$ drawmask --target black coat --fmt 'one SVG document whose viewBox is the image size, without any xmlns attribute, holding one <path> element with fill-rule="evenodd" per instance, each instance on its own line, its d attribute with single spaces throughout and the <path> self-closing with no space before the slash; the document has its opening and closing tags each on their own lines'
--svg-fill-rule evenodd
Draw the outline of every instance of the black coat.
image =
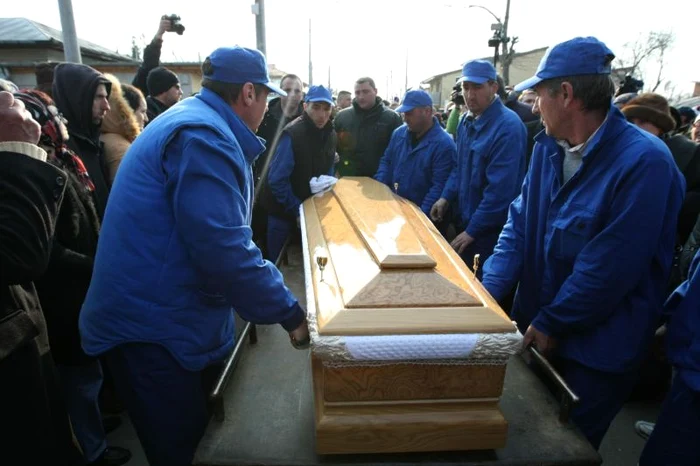
<svg viewBox="0 0 700 466">
<path fill-rule="evenodd" d="M 143 93 L 144 97 L 149 95 L 147 83 L 147 78 L 150 71 L 159 66 L 163 42 L 163 40 L 154 38 L 145 48 L 143 54 L 143 61 L 132 81 L 132 85 L 138 88 Z"/>
<path fill-rule="evenodd" d="M 48 265 L 58 208 L 63 195 L 66 177 L 64 173 L 48 164 L 23 155 L 12 155 L 2 151 L 0 155 L 0 242 L 0 297 L 2 305 L 0 312 L 0 362 L 27 341 L 37 337 L 41 341 L 42 349 L 48 349 L 45 322 L 33 284 L 45 271 Z"/>
<path fill-rule="evenodd" d="M 81 347 L 78 326 L 78 317 L 90 283 L 96 251 L 100 223 L 90 194 L 83 186 L 75 175 L 66 170 L 67 178 L 65 195 L 58 217 L 53 245 L 47 270 L 36 282 L 36 286 L 48 326 L 48 331 L 52 354 L 57 364 L 78 365 L 89 362 L 92 358 L 86 355 Z"/>
<path fill-rule="evenodd" d="M 112 84 L 100 73 L 88 66 L 70 63 L 62 63 L 57 66 L 54 72 L 53 95 L 56 105 L 68 122 L 68 129 L 70 136 L 68 145 L 82 160 L 95 186 L 93 197 L 98 215 L 102 220 L 106 206 L 109 192 L 109 185 L 107 181 L 107 170 L 104 159 L 104 151 L 100 138 L 100 127 L 92 122 L 92 107 L 94 98 L 98 85 L 104 84 L 109 94 Z"/>
<path fill-rule="evenodd" d="M 65 175 L 55 167 L 22 154 L 0 152 L 0 411 L 3 423 L 2 450 L 0 460 L 3 464 L 69 464 L 79 455 L 72 441 L 70 426 L 50 354 L 45 322 L 33 282 L 45 272 L 49 260 L 55 223 L 65 184 Z"/>
<path fill-rule="evenodd" d="M 303 114 L 303 103 L 300 103 L 294 116 L 286 117 L 281 106 L 281 98 L 277 97 L 269 102 L 268 109 L 257 131 L 256 135 L 266 140 L 265 150 L 256 160 L 253 168 L 256 185 L 262 182 L 262 177 L 266 162 L 270 155 L 275 138 L 279 136 L 287 125 L 298 117 Z"/>
<path fill-rule="evenodd" d="M 393 131 L 403 123 L 400 115 L 394 111 L 385 107 L 381 100 L 378 96 L 374 106 L 368 110 L 362 110 L 354 99 L 353 106 L 340 111 L 334 120 L 334 124 L 338 140 L 338 152 L 340 156 L 338 171 L 341 176 L 363 176 L 372 177 L 376 174 L 380 160 L 389 143 Z"/>
</svg>

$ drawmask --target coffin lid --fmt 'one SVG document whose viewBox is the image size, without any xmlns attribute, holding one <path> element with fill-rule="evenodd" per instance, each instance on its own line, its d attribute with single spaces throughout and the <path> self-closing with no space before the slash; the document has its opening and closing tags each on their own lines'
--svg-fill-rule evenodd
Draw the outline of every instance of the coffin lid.
<svg viewBox="0 0 700 466">
<path fill-rule="evenodd" d="M 429 220 L 415 205 L 393 194 L 387 186 L 369 178 L 346 177 L 339 180 L 331 191 L 309 198 L 302 206 L 305 253 L 308 286 L 312 289 L 319 333 L 329 335 L 381 335 L 396 334 L 513 332 L 515 327 Z"/>
</svg>

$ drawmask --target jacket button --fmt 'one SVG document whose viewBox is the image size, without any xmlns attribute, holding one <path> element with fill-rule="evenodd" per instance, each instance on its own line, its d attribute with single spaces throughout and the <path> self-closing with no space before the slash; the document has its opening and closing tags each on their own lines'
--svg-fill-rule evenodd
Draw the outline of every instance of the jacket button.
<svg viewBox="0 0 700 466">
<path fill-rule="evenodd" d="M 578 229 L 580 230 L 584 229 L 585 225 L 584 223 L 578 223 L 577 226 Z"/>
<path fill-rule="evenodd" d="M 64 186 L 65 182 L 65 180 L 64 178 L 59 176 L 59 177 L 56 178 L 56 184 L 59 186 Z"/>
<path fill-rule="evenodd" d="M 58 188 L 55 188 L 53 191 L 53 195 L 56 200 L 60 199 L 62 194 L 62 189 Z"/>
</svg>

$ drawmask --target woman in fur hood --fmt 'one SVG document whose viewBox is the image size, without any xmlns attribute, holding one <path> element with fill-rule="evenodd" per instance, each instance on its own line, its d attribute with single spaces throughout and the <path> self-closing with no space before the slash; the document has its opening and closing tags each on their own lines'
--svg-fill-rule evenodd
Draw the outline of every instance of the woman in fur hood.
<svg viewBox="0 0 700 466">
<path fill-rule="evenodd" d="M 139 123 L 134 111 L 124 96 L 122 86 L 114 75 L 104 75 L 113 83 L 109 99 L 110 109 L 106 114 L 102 122 L 100 139 L 104 145 L 104 151 L 109 183 L 112 184 L 116 175 L 121 160 L 135 138 L 140 134 L 142 127 Z"/>
</svg>

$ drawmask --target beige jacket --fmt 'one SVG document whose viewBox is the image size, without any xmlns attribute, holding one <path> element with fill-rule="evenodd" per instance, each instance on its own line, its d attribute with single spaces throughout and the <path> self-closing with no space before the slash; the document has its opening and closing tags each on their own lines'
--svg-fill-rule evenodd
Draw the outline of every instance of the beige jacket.
<svg viewBox="0 0 700 466">
<path fill-rule="evenodd" d="M 112 83 L 109 102 L 111 108 L 102 121 L 100 139 L 104 145 L 105 160 L 108 171 L 110 187 L 113 182 L 122 159 L 129 147 L 140 131 L 134 112 L 127 100 L 123 97 L 120 83 L 115 76 L 107 74 L 106 76 Z"/>
</svg>

